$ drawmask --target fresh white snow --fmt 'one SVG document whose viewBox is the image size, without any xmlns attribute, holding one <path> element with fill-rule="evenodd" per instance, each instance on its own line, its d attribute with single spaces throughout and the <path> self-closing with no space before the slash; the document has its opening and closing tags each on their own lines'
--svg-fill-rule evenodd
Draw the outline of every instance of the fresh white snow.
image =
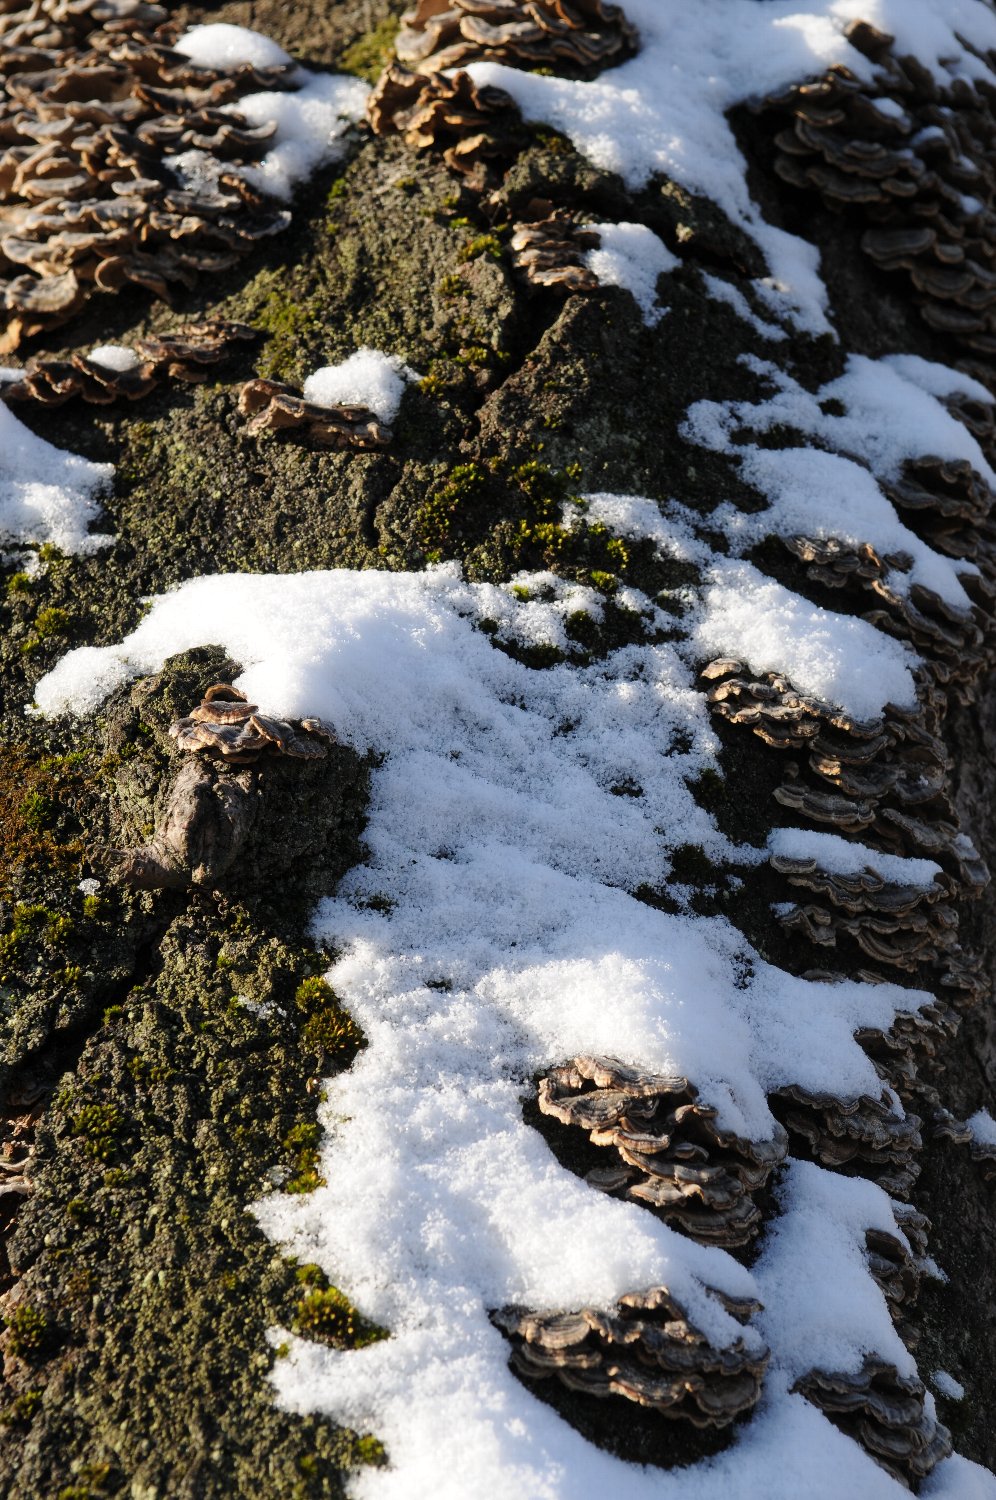
<svg viewBox="0 0 996 1500">
<path fill-rule="evenodd" d="M 616 286 L 630 292 L 639 306 L 647 326 L 656 328 L 668 310 L 657 302 L 657 283 L 660 275 L 674 270 L 681 262 L 648 227 L 635 223 L 599 223 L 585 226 L 599 234 L 601 245 L 584 253 L 582 259 L 603 286 Z"/>
<path fill-rule="evenodd" d="M 223 112 L 243 117 L 253 127 L 275 122 L 277 130 L 269 150 L 258 163 L 237 169 L 250 184 L 282 201 L 290 201 L 294 188 L 319 167 L 338 160 L 344 152 L 347 129 L 363 117 L 370 86 L 350 75 L 316 74 L 300 66 L 292 73 L 293 90 L 270 90 L 244 96 L 234 104 L 221 106 Z M 290 63 L 290 56 L 272 40 L 251 30 L 226 23 L 212 23 L 189 28 L 174 46 L 199 67 L 225 69 L 247 64 L 265 67 Z M 190 188 L 210 189 L 218 165 L 213 157 L 193 149 L 172 160 Z"/>
<path fill-rule="evenodd" d="M 307 377 L 302 391 L 306 399 L 323 406 L 352 405 L 366 407 L 387 424 L 397 416 L 406 384 L 420 378 L 399 357 L 365 347 L 358 350 L 341 363 L 320 368 Z"/>
<path fill-rule="evenodd" d="M 768 846 L 771 853 L 793 859 L 816 860 L 819 868 L 833 874 L 845 876 L 871 872 L 889 883 L 927 888 L 934 884 L 935 877 L 942 873 L 939 865 L 930 860 L 895 856 L 875 850 L 857 841 L 845 839 L 837 835 L 805 828 L 777 828 L 769 835 Z"/>
<path fill-rule="evenodd" d="M 125 346 L 113 344 L 107 344 L 94 347 L 87 357 L 93 362 L 104 367 L 123 373 L 135 368 L 139 365 L 140 361 L 136 351 Z"/>
<path fill-rule="evenodd" d="M 942 1369 L 936 1369 L 931 1376 L 931 1382 L 940 1394 L 952 1400 L 959 1401 L 963 1399 L 965 1394 L 965 1387 L 948 1372 Z"/>
<path fill-rule="evenodd" d="M 113 470 L 110 464 L 98 464 L 57 448 L 29 431 L 6 405 L 0 403 L 0 551 L 48 543 L 67 553 L 91 553 L 110 544 L 111 536 L 90 532 L 90 526 L 100 515 L 99 494 L 112 480 Z"/>
<path fill-rule="evenodd" d="M 981 1145 L 996 1147 L 996 1120 L 987 1109 L 981 1108 L 968 1119 L 967 1123 L 971 1130 L 974 1140 Z"/>
<path fill-rule="evenodd" d="M 289 55 L 272 39 L 258 32 L 229 23 L 208 23 L 189 28 L 173 46 L 174 50 L 189 58 L 195 65 L 211 69 L 226 69 L 247 65 L 263 68 L 284 65 L 292 61 Z"/>
</svg>

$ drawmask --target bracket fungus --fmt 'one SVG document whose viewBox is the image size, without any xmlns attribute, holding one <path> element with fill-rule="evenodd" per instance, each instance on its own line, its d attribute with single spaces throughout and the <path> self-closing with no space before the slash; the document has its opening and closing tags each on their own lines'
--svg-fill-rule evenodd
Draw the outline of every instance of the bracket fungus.
<svg viewBox="0 0 996 1500">
<path fill-rule="evenodd" d="M 169 734 L 179 749 L 191 757 L 180 767 L 149 845 L 124 850 L 118 855 L 115 875 L 124 883 L 146 890 L 217 885 L 234 869 L 248 842 L 260 810 L 261 784 L 257 764 L 264 759 L 322 760 L 336 741 L 332 729 L 320 719 L 281 720 L 265 714 L 227 683 L 216 683 L 190 714 L 170 724 Z"/>
<path fill-rule="evenodd" d="M 295 759 L 325 759 L 328 745 L 337 743 L 332 729 L 321 719 L 282 720 L 263 713 L 237 689 L 226 683 L 218 683 L 208 688 L 201 703 L 187 716 L 173 722 L 168 732 L 180 750 L 215 757 L 227 764 L 254 765 L 263 757 L 284 756 Z"/>
<path fill-rule="evenodd" d="M 108 404 L 119 399 L 136 400 L 145 396 L 167 377 L 194 384 L 206 380 L 209 368 L 226 358 L 239 342 L 256 339 L 255 331 L 243 324 L 218 320 L 188 325 L 171 334 L 152 335 L 136 341 L 132 349 L 115 346 L 93 351 L 87 356 L 75 353 L 63 359 L 36 356 L 28 360 L 19 379 L 0 386 L 0 398 L 8 402 L 33 401 L 45 406 L 57 406 L 76 396 L 89 403 Z"/>
<path fill-rule="evenodd" d="M 751 1141 L 719 1128 L 715 1109 L 700 1102 L 695 1087 L 684 1077 L 672 1078 L 629 1067 L 613 1058 L 578 1056 L 565 1066 L 552 1069 L 538 1081 L 538 1103 L 541 1113 L 587 1133 L 592 1146 L 605 1149 L 606 1160 L 592 1165 L 584 1180 L 601 1191 L 642 1203 L 699 1242 L 732 1248 L 746 1245 L 760 1229 L 761 1214 L 751 1196 L 766 1185 L 774 1167 L 786 1156 L 787 1138 L 780 1126 L 771 1141 Z"/>
<path fill-rule="evenodd" d="M 395 47 L 399 62 L 414 71 L 430 74 L 461 67 L 473 61 L 489 60 L 527 69 L 545 67 L 570 77 L 589 77 L 631 55 L 636 50 L 637 33 L 620 6 L 601 0 L 499 0 L 420 0 L 404 14 Z"/>
<path fill-rule="evenodd" d="M 563 76 L 589 78 L 632 55 L 638 47 L 638 35 L 620 7 L 603 0 L 420 0 L 404 15 L 395 46 L 396 60 L 384 70 L 368 102 L 368 118 L 376 134 L 399 133 L 411 147 L 441 151 L 447 164 L 466 178 L 469 186 L 480 192 L 492 182 L 495 166 L 527 141 L 519 108 L 503 89 L 477 85 L 463 67 L 474 61 L 491 61 L 534 70 L 540 66 Z"/>
<path fill-rule="evenodd" d="M 256 438 L 266 432 L 294 432 L 324 447 L 343 449 L 371 450 L 386 447 L 391 441 L 391 429 L 379 420 L 376 414 L 366 407 L 347 405 L 326 405 L 308 400 L 292 386 L 270 379 L 256 378 L 243 385 L 239 398 L 239 412 L 250 418 L 246 428 L 248 434 Z"/>
<path fill-rule="evenodd" d="M 413 72 L 394 62 L 383 72 L 368 101 L 368 118 L 375 134 L 399 134 L 412 148 L 440 151 L 446 164 L 465 178 L 472 189 L 481 191 L 490 182 L 495 162 L 505 158 L 525 142 L 525 132 L 517 106 L 508 94 L 498 88 L 477 85 L 465 71 L 451 76 Z"/>
<path fill-rule="evenodd" d="M 528 1381 L 555 1379 L 572 1391 L 603 1398 L 618 1398 L 649 1409 L 669 1420 L 685 1420 L 697 1428 L 722 1428 L 751 1411 L 759 1400 L 768 1357 L 767 1349 L 739 1338 L 726 1348 L 718 1349 L 689 1320 L 680 1302 L 664 1287 L 622 1296 L 611 1313 L 588 1307 L 576 1312 L 531 1312 L 512 1307 L 493 1312 L 492 1319 L 512 1344 L 511 1367 Z M 738 1301 L 716 1294 L 730 1313 L 745 1324 L 760 1307 L 756 1302 Z"/>
<path fill-rule="evenodd" d="M 952 1452 L 951 1433 L 933 1416 L 924 1385 L 914 1376 L 905 1376 L 883 1360 L 868 1355 L 859 1371 L 853 1373 L 812 1371 L 797 1382 L 795 1389 L 823 1411 L 836 1425 L 859 1441 L 878 1463 L 909 1488 L 928 1476 L 940 1461 Z"/>
<path fill-rule="evenodd" d="M 249 92 L 296 89 L 294 65 L 206 67 L 171 47 L 179 31 L 163 7 L 118 0 L 81 0 L 75 4 L 38 3 L 6 6 L 0 14 L 0 305 L 5 311 L 4 349 L 68 320 L 97 292 L 139 285 L 168 300 L 174 282 L 193 287 L 199 273 L 226 270 L 260 240 L 287 227 L 289 212 L 250 184 L 239 169 L 259 160 L 270 147 L 276 125 L 252 125 L 232 107 Z"/>
<path fill-rule="evenodd" d="M 596 229 L 585 223 L 580 215 L 541 200 L 535 200 L 526 207 L 528 219 L 514 223 L 510 246 L 513 264 L 529 285 L 552 289 L 567 294 L 596 292 L 599 287 L 598 276 L 585 264 L 586 251 L 599 247 L 601 241 Z"/>
<path fill-rule="evenodd" d="M 853 46 L 874 64 L 873 80 L 866 83 L 844 65 L 833 66 L 820 78 L 766 97 L 757 109 L 783 122 L 774 139 L 776 173 L 792 186 L 817 192 L 829 208 L 853 214 L 864 227 L 861 249 L 881 270 L 905 275 L 925 323 L 952 338 L 981 380 L 992 382 L 992 357 L 996 350 L 996 271 L 991 264 L 996 205 L 996 134 L 992 83 L 960 73 L 947 84 L 914 57 L 893 52 L 894 38 L 864 21 L 853 21 L 845 33 Z M 992 69 L 996 59 L 992 51 L 985 57 Z"/>
</svg>

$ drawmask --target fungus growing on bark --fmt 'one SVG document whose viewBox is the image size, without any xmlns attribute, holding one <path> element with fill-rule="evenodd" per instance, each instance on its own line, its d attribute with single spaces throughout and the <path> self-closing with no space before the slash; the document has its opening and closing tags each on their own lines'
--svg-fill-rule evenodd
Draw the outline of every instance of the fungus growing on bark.
<svg viewBox="0 0 996 1500">
<path fill-rule="evenodd" d="M 298 759 L 325 759 L 328 743 L 335 743 L 334 732 L 322 720 L 315 718 L 286 721 L 264 714 L 238 690 L 225 683 L 218 683 L 208 689 L 201 703 L 187 716 L 171 723 L 169 733 L 181 750 L 193 753 L 203 752 L 228 764 L 253 765 L 262 757 L 278 755 Z"/>
<path fill-rule="evenodd" d="M 698 1101 L 697 1090 L 685 1077 L 671 1078 L 629 1067 L 613 1058 L 578 1056 L 565 1066 L 552 1069 L 538 1082 L 538 1106 L 542 1113 L 587 1133 L 592 1146 L 606 1149 L 607 1161 L 591 1166 L 585 1181 L 605 1192 L 642 1203 L 699 1242 L 732 1247 L 747 1244 L 760 1229 L 761 1215 L 751 1195 L 766 1185 L 773 1169 L 786 1155 L 787 1138 L 780 1126 L 771 1140 L 752 1142 L 716 1125 L 717 1110 Z"/>
<path fill-rule="evenodd" d="M 775 1091 L 771 1098 L 790 1134 L 806 1144 L 816 1162 L 834 1168 L 855 1166 L 894 1197 L 906 1198 L 921 1171 L 915 1155 L 922 1149 L 921 1118 L 902 1111 L 885 1089 L 880 1096 L 841 1097 L 786 1084 Z"/>
<path fill-rule="evenodd" d="M 481 191 L 493 181 L 495 164 L 526 143 L 526 134 L 517 104 L 502 89 L 478 86 L 462 68 L 469 62 L 487 60 L 532 69 L 543 67 L 569 77 L 589 77 L 635 53 L 639 38 L 620 7 L 601 0 L 419 0 L 405 15 L 396 43 L 396 59 L 383 72 L 368 102 L 368 118 L 376 134 L 400 133 L 410 146 L 441 151 L 448 165 L 466 177 L 471 188 Z"/>
<path fill-rule="evenodd" d="M 530 285 L 553 289 L 566 294 L 578 293 L 590 294 L 598 290 L 599 282 L 595 273 L 584 262 L 586 251 L 599 247 L 600 238 L 596 230 L 584 222 L 581 216 L 542 200 L 535 200 L 526 207 L 528 218 L 514 224 L 510 246 L 513 264 Z"/>
<path fill-rule="evenodd" d="M 391 429 L 380 421 L 374 412 L 365 407 L 348 405 L 324 405 L 307 399 L 294 387 L 274 380 L 255 378 L 244 385 L 239 396 L 239 411 L 250 419 L 246 428 L 247 433 L 255 437 L 267 432 L 291 431 L 329 448 L 379 449 L 387 446 L 391 440 Z"/>
<path fill-rule="evenodd" d="M 0 386 L 0 398 L 8 402 L 33 401 L 46 406 L 58 406 L 76 395 L 88 403 L 107 404 L 119 399 L 136 400 L 142 398 L 168 377 L 193 384 L 206 380 L 208 369 L 228 356 L 240 341 L 253 340 L 257 334 L 246 325 L 218 320 L 188 325 L 172 334 L 154 335 L 136 341 L 132 349 L 110 345 L 91 351 L 90 355 L 70 354 L 66 359 L 33 357 L 26 364 L 20 379 Z"/>
<path fill-rule="evenodd" d="M 510 1306 L 492 1314 L 492 1319 L 512 1343 L 511 1367 L 527 1381 L 555 1379 L 571 1390 L 600 1398 L 618 1398 L 648 1408 L 669 1420 L 687 1421 L 696 1428 L 722 1428 L 753 1409 L 760 1396 L 769 1351 L 750 1349 L 740 1337 L 728 1348 L 718 1349 L 690 1321 L 679 1302 L 664 1286 L 622 1296 L 611 1313 L 588 1307 L 576 1312 L 532 1312 Z M 760 1308 L 756 1302 L 737 1302 L 723 1296 L 724 1306 L 744 1323 Z"/>
<path fill-rule="evenodd" d="M 637 33 L 620 6 L 601 0 L 491 0 L 420 0 L 404 14 L 395 47 L 398 60 L 409 69 L 428 74 L 461 67 L 473 61 L 488 60 L 528 69 L 546 67 L 565 76 L 589 77 L 633 54 L 637 47 Z"/>
<path fill-rule="evenodd" d="M 465 71 L 450 76 L 413 72 L 396 63 L 385 69 L 368 101 L 368 119 L 376 134 L 400 134 L 411 148 L 439 150 L 448 166 L 467 178 L 470 188 L 481 191 L 491 179 L 494 163 L 508 157 L 525 142 L 526 135 L 517 106 L 506 92 L 490 86 L 478 86 Z"/>
<path fill-rule="evenodd" d="M 169 733 L 179 750 L 189 753 L 173 784 L 149 845 L 124 850 L 117 857 L 116 878 L 140 889 L 160 889 L 218 885 L 236 865 L 256 822 L 260 806 L 261 780 L 254 768 L 261 760 L 282 757 L 301 760 L 324 760 L 335 737 L 330 727 L 317 717 L 286 721 L 260 712 L 236 687 L 216 682 L 190 714 L 170 724 Z"/>
<path fill-rule="evenodd" d="M 767 97 L 758 108 L 786 121 L 775 137 L 775 171 L 794 187 L 817 191 L 830 208 L 854 213 L 866 226 L 860 242 L 864 253 L 882 270 L 905 275 L 925 323 L 954 339 L 982 380 L 992 381 L 991 360 L 996 350 L 996 274 L 990 260 L 996 199 L 996 130 L 987 86 L 960 73 L 947 84 L 914 57 L 894 54 L 892 37 L 859 20 L 846 29 L 849 42 L 876 66 L 872 82 L 864 82 L 845 66 L 834 66 L 818 79 Z"/>
<path fill-rule="evenodd" d="M 904 885 L 884 880 L 871 863 L 858 873 L 831 872 L 821 868 L 816 857 L 805 858 L 773 853 L 770 857 L 771 866 L 786 878 L 790 886 L 811 891 L 824 900 L 815 902 L 808 898 L 777 914 L 782 925 L 802 932 L 812 943 L 833 947 L 842 933 L 852 937 L 868 958 L 912 971 L 923 961 L 936 960 L 942 951 L 956 946 L 957 920 L 949 904 L 957 893 L 952 877 L 940 873 L 931 885 Z"/>
<path fill-rule="evenodd" d="M 0 14 L 0 303 L 6 312 L 3 348 L 14 349 L 23 338 L 66 322 L 95 292 L 137 284 L 168 300 L 172 283 L 194 286 L 198 273 L 226 270 L 261 239 L 287 226 L 289 213 L 251 185 L 239 171 L 265 154 L 275 136 L 275 124 L 252 125 L 230 107 L 249 92 L 296 89 L 295 65 L 204 67 L 170 46 L 178 34 L 159 5 L 82 3 L 75 5 L 25 5 Z"/>
<path fill-rule="evenodd" d="M 863 1446 L 878 1463 L 909 1488 L 928 1476 L 939 1462 L 953 1451 L 950 1432 L 928 1410 L 925 1387 L 917 1377 L 901 1375 L 892 1364 L 873 1356 L 867 1356 L 858 1372 L 848 1373 L 813 1370 L 796 1383 L 795 1388 L 829 1417 L 834 1423 Z"/>
</svg>

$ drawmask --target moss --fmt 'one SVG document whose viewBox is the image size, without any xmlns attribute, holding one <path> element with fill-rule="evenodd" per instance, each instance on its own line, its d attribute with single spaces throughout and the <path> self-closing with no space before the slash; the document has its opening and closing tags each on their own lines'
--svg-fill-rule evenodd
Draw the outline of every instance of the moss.
<svg viewBox="0 0 996 1500">
<path fill-rule="evenodd" d="M 4 1315 L 4 1322 L 8 1331 L 7 1348 L 15 1358 L 30 1360 L 39 1354 L 47 1344 L 51 1331 L 47 1317 L 40 1309 L 29 1304 L 19 1304 L 11 1313 Z"/>
<path fill-rule="evenodd" d="M 302 1268 L 312 1282 L 299 1302 L 293 1323 L 294 1331 L 299 1334 L 339 1348 L 360 1349 L 389 1336 L 387 1331 L 361 1315 L 341 1290 L 327 1284 L 318 1267 L 309 1266 Z"/>
<path fill-rule="evenodd" d="M 475 237 L 465 243 L 461 249 L 459 257 L 461 261 L 467 262 L 482 256 L 486 256 L 493 260 L 500 260 L 502 252 L 501 243 L 495 234 L 487 233 Z"/>
<path fill-rule="evenodd" d="M 357 75 L 374 85 L 383 69 L 392 59 L 395 40 L 400 27 L 400 17 L 391 15 L 386 17 L 374 28 L 366 33 L 341 53 L 338 62 L 340 70 Z"/>
<path fill-rule="evenodd" d="M 319 1171 L 319 1155 L 318 1151 L 321 1135 L 321 1129 L 317 1122 L 301 1122 L 291 1130 L 283 1141 L 284 1149 L 290 1153 L 292 1161 L 291 1167 L 292 1175 L 283 1185 L 283 1191 L 295 1194 L 308 1193 L 325 1183 Z"/>
<path fill-rule="evenodd" d="M 699 885 L 715 880 L 717 873 L 716 867 L 699 844 L 681 844 L 674 849 L 671 856 L 672 872 L 676 880 L 683 884 Z"/>
<path fill-rule="evenodd" d="M 343 1067 L 348 1066 L 358 1051 L 367 1044 L 363 1033 L 342 1006 L 340 1001 L 326 981 L 318 976 L 302 980 L 295 993 L 295 1003 L 304 1020 L 300 1035 L 302 1046 L 311 1052 L 319 1054 Z"/>
<path fill-rule="evenodd" d="M 80 1469 L 74 1482 L 60 1489 L 57 1493 L 57 1500 L 100 1500 L 111 1492 L 110 1487 L 114 1478 L 111 1464 L 106 1462 L 86 1463 Z"/>
<path fill-rule="evenodd" d="M 31 592 L 32 584 L 32 577 L 24 571 L 17 571 L 10 575 L 6 582 L 6 591 L 9 596 L 26 595 Z"/>
<path fill-rule="evenodd" d="M 0 761 L 0 845 L 6 855 L 0 867 L 0 895 L 10 889 L 20 871 L 28 867 L 38 872 L 64 872 L 77 868 L 84 849 L 78 835 L 87 810 L 103 790 L 103 773 L 91 756 L 34 757 L 26 745 L 8 744 Z"/>
<path fill-rule="evenodd" d="M 30 1425 L 32 1419 L 40 1407 L 43 1397 L 43 1391 L 37 1388 L 33 1388 L 18 1394 L 9 1405 L 0 1411 L 0 1425 Z"/>
<path fill-rule="evenodd" d="M 111 1162 L 122 1147 L 125 1128 L 125 1118 L 117 1104 L 92 1102 L 85 1105 L 73 1114 L 70 1123 L 70 1133 L 82 1140 L 86 1153 L 94 1159 L 103 1163 Z"/>
</svg>

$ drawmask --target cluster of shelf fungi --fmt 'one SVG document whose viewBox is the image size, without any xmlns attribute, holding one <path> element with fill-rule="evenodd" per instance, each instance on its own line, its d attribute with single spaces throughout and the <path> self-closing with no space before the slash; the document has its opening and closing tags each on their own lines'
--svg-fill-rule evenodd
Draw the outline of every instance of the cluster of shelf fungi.
<svg viewBox="0 0 996 1500">
<path fill-rule="evenodd" d="M 834 66 L 822 76 L 768 97 L 757 108 L 781 126 L 775 137 L 775 170 L 791 186 L 819 195 L 831 209 L 856 217 L 862 227 L 861 248 L 876 266 L 903 276 L 927 325 L 952 338 L 985 380 L 996 349 L 996 89 L 983 75 L 970 80 L 963 71 L 946 86 L 916 57 L 895 54 L 892 38 L 864 21 L 849 28 L 849 41 L 875 65 L 870 84 L 844 66 Z"/>
<path fill-rule="evenodd" d="M 549 1124 L 577 1137 L 569 1158 L 592 1187 L 637 1202 L 695 1240 L 742 1253 L 757 1236 L 772 1175 L 791 1148 L 829 1168 L 869 1176 L 893 1197 L 902 1236 L 868 1232 L 868 1264 L 907 1343 L 927 1249 L 928 1223 L 909 1202 L 926 1133 L 969 1144 L 972 1131 L 950 1115 L 927 1080 L 930 1060 L 957 1030 L 961 1013 L 988 994 L 976 962 L 959 944 L 956 902 L 979 893 L 989 876 L 960 830 L 949 792 L 950 759 L 942 735 L 947 704 L 966 701 L 991 652 L 996 581 L 992 493 L 972 467 L 923 455 L 886 491 L 908 524 L 940 551 L 975 568 L 961 577 L 972 606 L 961 611 L 919 584 L 897 586 L 913 558 L 800 535 L 783 541 L 811 585 L 847 592 L 856 611 L 885 632 L 910 642 L 921 657 L 917 707 L 861 722 L 798 692 L 779 674 L 754 675 L 733 659 L 708 663 L 702 678 L 715 716 L 749 729 L 785 758 L 776 800 L 791 818 L 895 854 L 934 860 L 942 871 L 928 886 L 891 883 L 870 865 L 852 876 L 822 869 L 817 859 L 770 858 L 792 897 L 780 906 L 783 927 L 825 961 L 830 949 L 846 954 L 849 975 L 873 984 L 893 979 L 930 987 L 938 998 L 883 1031 L 867 1028 L 857 1035 L 883 1080 L 879 1095 L 841 1098 L 788 1085 L 770 1100 L 781 1124 L 769 1142 L 742 1141 L 719 1129 L 690 1080 L 656 1077 L 611 1057 L 575 1057 L 540 1077 L 534 1103 Z M 872 86 L 840 67 L 758 105 L 761 113 L 789 116 L 773 147 L 776 170 L 785 180 L 866 218 L 861 247 L 881 268 L 907 271 L 924 321 L 951 338 L 955 361 L 984 380 L 996 345 L 995 129 L 992 90 L 960 80 L 943 90 L 916 59 L 894 57 L 890 39 L 860 20 L 847 28 L 850 42 L 877 65 Z M 475 83 L 460 66 L 484 58 L 586 78 L 628 56 L 639 42 L 609 6 L 424 0 L 405 15 L 396 55 L 375 88 L 368 112 L 373 129 L 442 155 L 487 213 L 509 161 L 525 142 L 524 126 L 510 95 Z M 636 1292 L 610 1311 L 497 1309 L 493 1318 L 513 1344 L 512 1364 L 525 1379 L 638 1405 L 698 1427 L 724 1427 L 755 1406 L 766 1363 L 739 1344 L 719 1358 L 664 1287 Z M 871 1356 L 856 1373 L 814 1369 L 796 1387 L 903 1483 L 915 1487 L 952 1448 L 920 1381 Z M 510 262 L 530 285 L 571 294 L 598 290 L 584 253 L 598 243 L 597 229 L 570 205 L 533 201 L 511 227 Z M 996 460 L 993 406 L 958 394 L 949 406 Z M 557 51 L 564 23 L 601 41 L 563 64 Z M 805 972 L 831 982 L 843 975 L 823 965 Z M 974 1142 L 971 1153 L 986 1166 L 994 1153 Z M 518 53 L 518 22 L 529 43 Z"/>
<path fill-rule="evenodd" d="M 2 349 L 15 350 L 23 339 L 59 326 L 81 310 L 95 294 L 137 285 L 168 301 L 174 284 L 192 287 L 200 274 L 228 269 L 262 240 L 287 227 L 289 212 L 250 184 L 242 169 L 258 161 L 270 147 L 277 126 L 250 124 L 235 108 L 239 99 L 254 92 L 296 89 L 296 65 L 211 67 L 196 65 L 171 46 L 181 32 L 164 7 L 139 0 L 71 0 L 58 4 L 29 2 L 0 7 L 0 303 L 6 312 Z"/>
<path fill-rule="evenodd" d="M 894 1197 L 900 1234 L 867 1233 L 867 1264 L 908 1344 L 930 1227 L 909 1200 L 925 1135 L 964 1142 L 988 1171 L 996 1156 L 946 1111 L 928 1080 L 930 1061 L 988 990 L 958 939 L 957 902 L 980 891 L 988 876 L 961 833 L 950 798 L 944 719 L 949 702 L 967 702 L 992 650 L 996 557 L 991 491 L 972 467 L 923 455 L 887 490 L 901 515 L 935 548 L 978 569 L 961 577 L 973 607 L 960 611 L 920 585 L 895 586 L 912 559 L 800 535 L 783 542 L 811 585 L 840 592 L 877 628 L 911 642 L 920 656 L 917 707 L 862 722 L 734 659 L 710 662 L 702 678 L 714 714 L 782 754 L 784 773 L 774 798 L 787 815 L 890 853 L 934 859 L 943 871 L 929 886 L 892 883 L 871 866 L 849 876 L 823 869 L 816 858 L 770 857 L 787 895 L 779 920 L 804 953 L 846 955 L 848 977 L 916 982 L 938 998 L 885 1029 L 858 1033 L 883 1082 L 880 1095 L 840 1098 L 786 1085 L 770 1100 L 779 1126 L 766 1142 L 724 1132 L 690 1079 L 660 1077 L 613 1058 L 580 1056 L 560 1062 L 536 1082 L 535 1109 L 593 1188 L 629 1200 L 700 1243 L 748 1254 L 763 1228 L 778 1167 L 790 1151 L 874 1180 Z M 293 89 L 293 67 L 202 69 L 180 54 L 164 7 L 138 0 L 0 2 L 0 290 L 8 349 L 73 317 L 95 293 L 137 284 L 158 297 L 233 262 L 288 221 L 285 210 L 250 187 L 238 169 L 260 159 L 273 135 L 237 116 L 238 100 L 253 89 Z M 849 40 L 876 64 L 872 84 L 839 67 L 757 105 L 776 125 L 774 167 L 786 182 L 858 220 L 863 251 L 884 270 L 905 275 L 926 323 L 950 339 L 957 361 L 986 380 L 996 344 L 993 97 L 984 84 L 959 80 L 946 88 L 871 26 L 855 22 Z M 527 132 L 514 101 L 500 90 L 476 85 L 462 66 L 484 59 L 586 79 L 634 54 L 640 42 L 620 7 L 596 0 L 421 0 L 404 17 L 395 55 L 369 99 L 370 127 L 441 155 L 485 212 Z M 761 1394 L 767 1356 L 754 1337 L 715 1349 L 666 1287 L 635 1289 L 611 1309 L 494 1309 L 521 1377 L 718 1433 L 749 1413 Z M 222 683 L 170 731 L 183 759 L 151 844 L 122 853 L 119 878 L 152 889 L 218 884 L 248 846 L 267 760 L 323 757 L 332 731 L 318 720 L 276 721 Z M 796 1387 L 901 1481 L 913 1488 L 951 1448 L 919 1381 L 870 1356 L 858 1372 L 813 1369 Z M 0 392 L 6 401 L 136 400 L 164 379 L 197 380 L 251 332 L 215 321 L 136 342 L 131 360 L 33 358 Z M 510 225 L 509 262 L 529 286 L 569 294 L 599 290 L 584 255 L 598 244 L 597 227 L 571 205 L 532 199 Z M 391 436 L 369 411 L 318 407 L 292 387 L 256 378 L 243 386 L 239 405 L 251 435 L 289 429 L 330 447 L 381 447 Z M 958 395 L 948 403 L 996 462 L 994 407 Z M 720 1298 L 747 1325 L 758 1307 Z M 821 965 L 808 976 L 833 982 L 838 970 Z"/>
</svg>

